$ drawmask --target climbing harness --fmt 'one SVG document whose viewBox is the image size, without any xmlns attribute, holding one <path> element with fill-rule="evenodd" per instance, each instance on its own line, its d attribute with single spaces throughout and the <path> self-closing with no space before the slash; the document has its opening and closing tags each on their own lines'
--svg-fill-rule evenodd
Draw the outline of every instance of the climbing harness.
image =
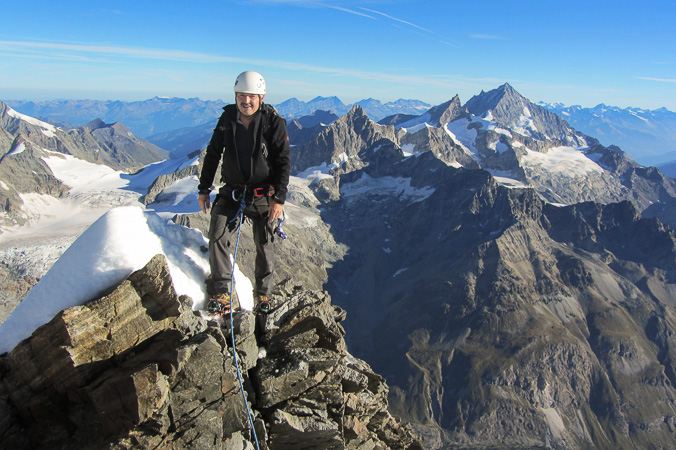
<svg viewBox="0 0 676 450">
<path fill-rule="evenodd" d="M 234 329 L 234 321 L 233 308 L 229 308 L 230 322 L 230 330 L 233 352 L 239 385 L 247 412 L 247 416 L 257 449 L 260 450 L 260 448 L 254 424 L 254 418 L 249 406 L 244 388 L 241 370 L 241 362 L 236 347 L 236 341 Z M 240 202 L 240 208 L 232 221 L 239 219 L 236 242 L 233 257 L 233 273 L 231 278 L 230 291 L 231 295 L 234 293 L 235 281 L 234 271 L 240 239 L 242 224 L 244 220 L 244 210 L 246 206 L 245 198 L 246 186 L 242 191 L 240 199 L 235 198 L 235 190 L 232 195 L 234 200 Z"/>
</svg>

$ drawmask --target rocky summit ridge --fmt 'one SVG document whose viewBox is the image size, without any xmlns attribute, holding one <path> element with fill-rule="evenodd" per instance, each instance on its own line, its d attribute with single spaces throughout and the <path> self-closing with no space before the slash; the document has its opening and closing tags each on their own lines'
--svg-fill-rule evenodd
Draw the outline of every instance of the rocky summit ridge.
<svg viewBox="0 0 676 450">
<path fill-rule="evenodd" d="M 326 292 L 310 291 L 288 284 L 279 286 L 277 294 L 283 300 L 269 316 L 257 316 L 248 311 L 235 312 L 232 333 L 229 319 L 208 322 L 190 308 L 191 299 L 176 295 L 164 256 L 158 255 L 105 296 L 82 305 L 64 310 L 0 360 L 0 449 L 107 449 L 165 448 L 182 449 L 422 449 L 410 429 L 396 421 L 387 410 L 388 386 L 365 362 L 348 354 L 341 323 L 346 312 L 332 304 Z"/>
</svg>

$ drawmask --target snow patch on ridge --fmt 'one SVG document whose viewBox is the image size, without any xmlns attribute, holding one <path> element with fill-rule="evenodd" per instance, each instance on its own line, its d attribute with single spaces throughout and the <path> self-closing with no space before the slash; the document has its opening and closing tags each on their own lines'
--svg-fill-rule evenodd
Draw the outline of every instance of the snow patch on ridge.
<svg viewBox="0 0 676 450">
<path fill-rule="evenodd" d="M 297 178 L 302 178 L 307 179 L 311 181 L 328 178 L 333 178 L 329 172 L 340 165 L 333 163 L 332 164 L 322 163 L 322 165 L 309 168 L 302 172 L 297 174 Z"/>
<path fill-rule="evenodd" d="M 394 195 L 406 198 L 412 202 L 419 202 L 424 200 L 434 193 L 435 189 L 430 187 L 420 188 L 411 187 L 411 178 L 397 178 L 389 176 L 375 178 L 363 173 L 360 179 L 354 182 L 345 184 L 340 187 L 340 195 L 350 200 L 365 196 L 374 196 L 385 194 L 390 195 Z"/>
<path fill-rule="evenodd" d="M 8 155 L 15 155 L 20 154 L 24 152 L 26 147 L 24 142 L 20 142 L 8 152 Z"/>
<path fill-rule="evenodd" d="M 509 171 L 501 170 L 487 169 L 498 183 L 508 188 L 528 188 L 528 186 L 521 181 L 515 176 L 513 172 Z"/>
<path fill-rule="evenodd" d="M 565 176 L 573 177 L 580 176 L 585 176 L 590 173 L 594 173 L 603 174 L 603 168 L 586 156 L 581 150 L 585 150 L 587 148 L 563 147 L 556 147 L 551 149 L 546 153 L 542 153 L 526 149 L 525 153 L 522 157 L 521 162 L 524 167 L 530 166 L 531 167 L 539 166 L 544 170 L 551 172 L 555 172 Z"/>
<path fill-rule="evenodd" d="M 404 157 L 418 156 L 423 154 L 425 152 L 416 152 L 415 149 L 416 145 L 414 144 L 405 144 L 401 147 Z"/>
<path fill-rule="evenodd" d="M 43 157 L 43 161 L 47 164 L 56 178 L 72 188 L 70 192 L 74 194 L 87 191 L 119 189 L 127 186 L 129 181 L 122 178 L 123 172 L 117 171 L 105 165 L 92 163 L 76 158 L 70 155 L 61 154 L 53 156 Z"/>
<path fill-rule="evenodd" d="M 42 133 L 48 137 L 54 137 L 57 129 L 56 127 L 52 125 L 39 120 L 34 118 L 20 113 L 7 106 L 6 111 L 8 115 L 12 117 L 42 128 Z"/>
<path fill-rule="evenodd" d="M 530 110 L 524 105 L 522 113 L 517 122 L 514 130 L 518 133 L 525 136 L 532 137 L 533 132 L 537 132 L 537 127 L 536 127 Z"/>
</svg>

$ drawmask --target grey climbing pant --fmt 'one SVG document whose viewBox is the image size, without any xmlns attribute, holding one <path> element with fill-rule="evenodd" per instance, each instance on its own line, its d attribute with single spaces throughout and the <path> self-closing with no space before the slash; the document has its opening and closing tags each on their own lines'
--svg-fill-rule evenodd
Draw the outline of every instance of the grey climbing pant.
<svg viewBox="0 0 676 450">
<path fill-rule="evenodd" d="M 219 194 L 212 207 L 209 234 L 209 257 L 212 280 L 215 293 L 229 292 L 232 278 L 233 269 L 231 257 L 235 249 L 239 221 L 236 216 L 240 208 L 240 202 L 233 199 L 228 192 L 224 195 Z M 272 281 L 275 259 L 273 240 L 273 226 L 268 220 L 269 196 L 252 198 L 246 205 L 243 215 L 252 222 L 253 237 L 256 250 L 254 273 L 255 278 L 254 295 L 264 295 L 269 296 L 272 285 Z"/>
</svg>

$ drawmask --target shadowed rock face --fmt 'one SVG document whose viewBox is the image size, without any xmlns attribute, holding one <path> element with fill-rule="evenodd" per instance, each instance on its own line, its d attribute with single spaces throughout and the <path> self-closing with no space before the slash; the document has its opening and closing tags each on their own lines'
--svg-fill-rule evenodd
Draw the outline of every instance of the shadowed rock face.
<svg viewBox="0 0 676 450">
<path fill-rule="evenodd" d="M 216 322 L 206 321 L 189 309 L 190 299 L 177 297 L 163 256 L 156 256 L 145 268 L 133 274 L 108 295 L 84 305 L 64 310 L 0 360 L 0 448 L 24 449 L 179 448 L 257 448 L 282 449 L 332 449 L 361 448 L 422 449 L 409 428 L 399 425 L 387 411 L 388 385 L 364 362 L 347 353 L 342 326 L 345 312 L 332 304 L 327 294 L 280 285 L 277 307 L 270 315 L 257 317 L 247 310 L 233 314 L 237 358 L 233 350 L 229 319 L 222 327 Z M 255 436 L 250 427 L 249 412 L 256 431 Z M 245 388 L 244 396 L 240 388 L 239 375 Z"/>
<path fill-rule="evenodd" d="M 486 172 L 440 168 L 436 175 L 444 180 L 427 199 L 413 203 L 367 193 L 362 197 L 343 198 L 323 210 L 323 218 L 339 231 L 335 239 L 349 247 L 346 257 L 331 268 L 327 288 L 336 303 L 351 313 L 345 323 L 350 351 L 369 362 L 390 384 L 392 413 L 411 422 L 424 438 L 426 448 L 491 448 L 498 443 L 513 448 L 620 449 L 676 446 L 675 341 L 676 235 L 655 219 L 641 219 L 639 211 L 630 201 L 606 205 L 589 202 L 561 208 L 545 203 L 531 190 L 501 188 Z M 359 286 L 347 292 L 342 286 Z"/>
</svg>

